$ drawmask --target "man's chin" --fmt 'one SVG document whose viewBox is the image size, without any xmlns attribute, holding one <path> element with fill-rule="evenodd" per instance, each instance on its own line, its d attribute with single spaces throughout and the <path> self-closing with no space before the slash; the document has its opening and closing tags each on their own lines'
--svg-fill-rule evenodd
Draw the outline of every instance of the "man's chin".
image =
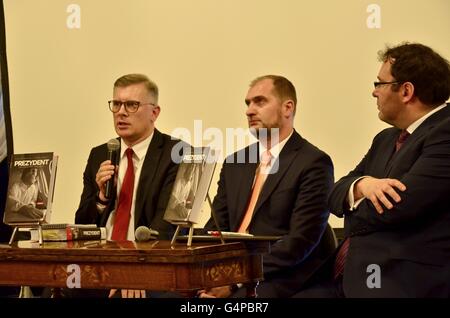
<svg viewBox="0 0 450 318">
<path fill-rule="evenodd" d="M 131 134 L 129 133 L 123 132 L 125 131 L 116 130 L 117 135 L 123 140 L 126 141 L 131 140 L 133 139 Z"/>
<path fill-rule="evenodd" d="M 122 138 L 125 138 L 130 135 L 130 131 L 129 131 L 128 127 L 116 127 L 115 130 L 118 136 Z"/>
<path fill-rule="evenodd" d="M 390 125 L 395 126 L 396 126 L 393 120 L 392 120 L 388 118 L 381 112 L 379 112 L 378 115 L 379 119 L 384 122 Z"/>
<path fill-rule="evenodd" d="M 254 126 L 250 126 L 249 129 L 250 133 L 255 137 L 258 138 L 259 132 L 260 127 Z"/>
</svg>

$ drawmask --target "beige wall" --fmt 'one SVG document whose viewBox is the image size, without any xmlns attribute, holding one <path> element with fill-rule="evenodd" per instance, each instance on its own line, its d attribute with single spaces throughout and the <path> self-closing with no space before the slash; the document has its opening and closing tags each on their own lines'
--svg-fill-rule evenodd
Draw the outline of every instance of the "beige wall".
<svg viewBox="0 0 450 318">
<path fill-rule="evenodd" d="M 147 74 L 160 85 L 160 101 L 162 111 L 156 127 L 168 134 L 177 127 L 186 127 L 193 130 L 193 120 L 202 119 L 204 128 L 246 127 L 244 97 L 250 80 L 260 75 L 271 73 L 285 75 L 298 89 L 299 107 L 295 123 L 301 134 L 333 157 L 336 178 L 340 178 L 356 165 L 367 150 L 375 133 L 386 126 L 378 120 L 375 100 L 371 96 L 372 84 L 380 67 L 375 53 L 387 43 L 394 44 L 404 41 L 421 42 L 432 47 L 449 59 L 450 0 L 389 0 L 382 1 L 348 0 L 343 1 L 261 0 L 30 0 L 4 0 L 15 153 L 53 151 L 60 156 L 54 203 L 53 222 L 72 222 L 82 188 L 82 173 L 91 148 L 115 136 L 106 101 L 111 98 L 113 80 L 126 73 L 139 72 Z M 370 4 L 377 4 L 380 9 L 381 28 L 369 28 L 366 20 L 378 19 L 372 11 L 366 12 Z M 67 28 L 77 24 L 77 16 L 67 8 L 72 2 L 80 7 L 80 28 Z M 332 218 L 332 225 L 340 226 L 342 221 Z M 216 191 L 215 181 L 210 193 L 213 197 Z"/>
</svg>

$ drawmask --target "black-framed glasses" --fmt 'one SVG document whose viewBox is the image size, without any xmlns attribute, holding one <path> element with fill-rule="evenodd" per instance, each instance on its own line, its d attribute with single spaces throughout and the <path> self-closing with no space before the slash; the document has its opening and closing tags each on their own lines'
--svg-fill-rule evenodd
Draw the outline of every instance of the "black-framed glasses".
<svg viewBox="0 0 450 318">
<path fill-rule="evenodd" d="M 137 112 L 138 108 L 143 105 L 150 105 L 155 106 L 155 104 L 153 103 L 142 103 L 138 101 L 131 100 L 127 101 L 112 100 L 108 101 L 109 108 L 111 112 L 115 113 L 119 112 L 123 104 L 127 113 L 133 113 Z"/>
<path fill-rule="evenodd" d="M 390 82 L 384 81 L 377 81 L 373 83 L 375 89 L 376 88 L 377 88 L 382 85 L 398 84 L 401 82 L 397 81 L 388 81 Z"/>
</svg>

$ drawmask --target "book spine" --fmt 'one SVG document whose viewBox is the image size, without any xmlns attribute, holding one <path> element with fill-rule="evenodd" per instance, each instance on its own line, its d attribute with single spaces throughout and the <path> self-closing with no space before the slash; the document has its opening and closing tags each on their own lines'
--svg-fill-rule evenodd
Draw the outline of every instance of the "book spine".
<svg viewBox="0 0 450 318">
<path fill-rule="evenodd" d="M 99 240 L 106 239 L 106 228 L 81 228 L 67 227 L 64 229 L 43 229 L 42 231 L 43 241 L 63 241 L 86 240 Z"/>
<path fill-rule="evenodd" d="M 102 234 L 102 229 L 100 228 L 73 228 L 71 229 L 72 239 L 75 240 L 96 240 L 105 239 Z"/>
</svg>

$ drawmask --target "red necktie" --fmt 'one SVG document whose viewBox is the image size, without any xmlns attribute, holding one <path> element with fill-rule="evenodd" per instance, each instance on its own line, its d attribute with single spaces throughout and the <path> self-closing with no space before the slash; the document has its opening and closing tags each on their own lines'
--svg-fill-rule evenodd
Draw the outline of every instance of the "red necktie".
<svg viewBox="0 0 450 318">
<path fill-rule="evenodd" d="M 272 157 L 271 153 L 267 149 L 262 155 L 261 162 L 256 172 L 256 176 L 248 206 L 241 224 L 237 232 L 243 233 L 247 232 L 248 227 L 251 221 L 253 215 L 254 209 L 263 185 L 267 177 L 268 172 L 267 169 Z"/>
<path fill-rule="evenodd" d="M 117 206 L 115 218 L 112 235 L 112 240 L 119 241 L 126 240 L 128 231 L 132 201 L 133 196 L 134 184 L 134 169 L 132 157 L 133 156 L 133 152 L 132 148 L 128 148 L 126 151 L 128 161 L 128 165 L 122 185 Z"/>
<path fill-rule="evenodd" d="M 336 255 L 333 272 L 333 277 L 335 280 L 339 278 L 343 274 L 345 263 L 347 256 L 350 243 L 350 237 L 347 237 L 344 241 L 342 245 L 340 247 Z"/>
<path fill-rule="evenodd" d="M 396 142 L 396 153 L 401 148 L 406 140 L 410 135 L 410 133 L 406 130 L 402 130 Z"/>
</svg>

